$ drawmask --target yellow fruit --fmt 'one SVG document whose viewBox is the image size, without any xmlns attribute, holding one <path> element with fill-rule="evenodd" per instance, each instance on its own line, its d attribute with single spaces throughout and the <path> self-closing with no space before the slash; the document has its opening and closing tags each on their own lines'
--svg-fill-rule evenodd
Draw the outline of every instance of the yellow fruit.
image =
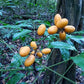
<svg viewBox="0 0 84 84">
<path fill-rule="evenodd" d="M 66 33 L 64 31 L 59 33 L 60 40 L 65 40 L 66 38 Z"/>
<path fill-rule="evenodd" d="M 30 55 L 25 61 L 24 64 L 26 67 L 30 66 L 34 63 L 35 59 L 35 56 L 34 55 Z"/>
<path fill-rule="evenodd" d="M 68 25 L 64 27 L 64 31 L 68 33 L 71 33 L 75 31 L 75 27 L 71 25 Z"/>
<path fill-rule="evenodd" d="M 36 54 L 38 57 L 42 57 L 42 53 L 41 52 L 37 52 Z"/>
<path fill-rule="evenodd" d="M 56 14 L 54 18 L 54 24 L 56 25 L 58 21 L 62 20 L 61 19 L 61 18 L 60 14 Z"/>
<path fill-rule="evenodd" d="M 35 52 L 34 49 L 31 53 L 32 55 L 36 53 Z"/>
<path fill-rule="evenodd" d="M 58 28 L 54 25 L 48 28 L 48 33 L 51 34 L 55 34 L 58 30 Z"/>
<path fill-rule="evenodd" d="M 61 20 L 57 22 L 56 26 L 59 28 L 63 28 L 68 24 L 68 20 L 65 18 L 61 19 Z"/>
<path fill-rule="evenodd" d="M 51 49 L 49 48 L 44 48 L 42 51 L 43 54 L 49 54 L 51 51 Z"/>
<path fill-rule="evenodd" d="M 44 24 L 41 24 L 38 29 L 37 32 L 37 34 L 41 36 L 45 33 L 46 27 Z"/>
<path fill-rule="evenodd" d="M 30 44 L 30 45 L 34 50 L 37 49 L 37 45 L 35 41 L 32 41 Z"/>
<path fill-rule="evenodd" d="M 24 57 L 28 55 L 30 51 L 30 48 L 27 46 L 23 46 L 25 47 L 21 47 L 19 51 L 20 56 Z"/>
</svg>

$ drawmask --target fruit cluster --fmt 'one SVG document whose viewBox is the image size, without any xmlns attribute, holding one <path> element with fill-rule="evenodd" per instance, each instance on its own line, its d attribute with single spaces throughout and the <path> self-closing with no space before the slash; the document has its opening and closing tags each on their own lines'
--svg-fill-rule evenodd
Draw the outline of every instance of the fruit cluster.
<svg viewBox="0 0 84 84">
<path fill-rule="evenodd" d="M 30 56 L 25 60 L 24 65 L 27 67 L 32 65 L 35 61 L 35 56 L 37 56 L 41 58 L 43 54 L 48 54 L 52 51 L 51 50 L 50 48 L 46 48 L 42 49 L 42 51 L 39 50 L 35 41 L 33 41 L 30 43 L 30 47 L 28 46 L 21 47 L 19 51 L 20 56 L 24 57 L 30 54 Z M 33 48 L 33 50 L 32 52 L 30 48 Z M 31 51 L 31 52 L 30 53 L 30 51 Z"/>
<path fill-rule="evenodd" d="M 52 51 L 51 50 L 50 48 L 46 48 L 41 51 L 39 49 L 39 45 L 38 47 L 35 41 L 33 41 L 30 43 L 30 47 L 27 46 L 21 47 L 19 52 L 20 56 L 24 57 L 30 54 L 30 56 L 25 60 L 24 64 L 25 66 L 29 66 L 33 64 L 35 61 L 35 56 L 37 56 L 41 58 L 43 54 L 48 54 Z M 59 36 L 60 40 L 65 40 L 66 38 L 66 33 L 71 33 L 75 31 L 75 27 L 71 25 L 68 25 L 68 20 L 65 18 L 61 18 L 60 14 L 56 14 L 54 18 L 54 24 L 56 25 L 52 25 L 52 26 L 48 28 L 48 32 L 50 36 L 51 35 L 54 34 L 58 32 L 58 29 L 62 30 L 59 32 Z M 46 27 L 44 24 L 41 24 L 38 29 L 37 32 L 38 35 L 41 36 L 45 33 Z M 30 48 L 33 48 L 33 50 L 32 52 Z"/>
<path fill-rule="evenodd" d="M 75 31 L 75 27 L 71 25 L 68 25 L 68 19 L 64 18 L 61 17 L 60 14 L 56 14 L 54 18 L 54 24 L 56 25 L 52 25 L 52 26 L 48 28 L 48 33 L 51 34 L 49 35 L 54 34 L 58 32 L 58 29 L 62 30 L 59 32 L 59 36 L 60 40 L 65 40 L 66 38 L 66 33 L 71 33 Z M 46 26 L 43 24 L 41 24 L 38 29 L 37 32 L 38 35 L 42 36 L 44 33 L 46 29 Z"/>
<path fill-rule="evenodd" d="M 54 22 L 55 26 L 59 29 L 61 29 L 60 33 L 59 31 L 59 36 L 60 40 L 65 40 L 66 38 L 66 33 L 71 33 L 75 31 L 75 27 L 71 25 L 68 25 L 68 19 L 64 18 L 61 17 L 60 14 L 56 14 L 54 18 Z M 57 32 L 57 29 L 56 30 Z"/>
</svg>

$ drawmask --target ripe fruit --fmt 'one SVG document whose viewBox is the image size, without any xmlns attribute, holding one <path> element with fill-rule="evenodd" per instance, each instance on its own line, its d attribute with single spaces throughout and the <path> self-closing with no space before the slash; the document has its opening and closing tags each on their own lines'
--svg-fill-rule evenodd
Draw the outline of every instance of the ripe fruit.
<svg viewBox="0 0 84 84">
<path fill-rule="evenodd" d="M 35 59 L 35 56 L 34 55 L 30 55 L 25 61 L 24 64 L 26 67 L 30 66 L 34 63 Z"/>
<path fill-rule="evenodd" d="M 37 52 L 36 54 L 38 57 L 42 57 L 42 53 L 41 52 Z"/>
<path fill-rule="evenodd" d="M 24 57 L 28 55 L 30 51 L 30 48 L 27 46 L 23 46 L 25 47 L 21 47 L 19 51 L 20 56 Z"/>
<path fill-rule="evenodd" d="M 46 27 L 44 24 L 41 24 L 38 29 L 37 32 L 37 34 L 41 36 L 45 33 Z"/>
<path fill-rule="evenodd" d="M 59 28 L 63 28 L 64 27 L 68 24 L 68 20 L 65 18 L 61 19 L 61 20 L 57 22 L 56 26 Z"/>
<path fill-rule="evenodd" d="M 32 55 L 36 53 L 35 52 L 34 49 L 31 53 Z"/>
<path fill-rule="evenodd" d="M 37 45 L 35 41 L 32 41 L 30 44 L 30 45 L 34 50 L 37 49 Z"/>
<path fill-rule="evenodd" d="M 65 40 L 66 38 L 66 33 L 63 31 L 59 33 L 60 40 Z"/>
<path fill-rule="evenodd" d="M 61 20 L 61 18 L 60 14 L 56 14 L 54 18 L 54 24 L 56 25 L 59 20 Z"/>
<path fill-rule="evenodd" d="M 42 51 L 43 54 L 49 54 L 51 51 L 51 49 L 49 48 L 44 48 Z"/>
<path fill-rule="evenodd" d="M 71 33 L 75 31 L 75 27 L 71 25 L 68 25 L 64 27 L 64 31 L 68 33 Z"/>
<path fill-rule="evenodd" d="M 48 28 L 48 33 L 51 34 L 55 34 L 58 30 L 58 28 L 54 25 Z"/>
</svg>

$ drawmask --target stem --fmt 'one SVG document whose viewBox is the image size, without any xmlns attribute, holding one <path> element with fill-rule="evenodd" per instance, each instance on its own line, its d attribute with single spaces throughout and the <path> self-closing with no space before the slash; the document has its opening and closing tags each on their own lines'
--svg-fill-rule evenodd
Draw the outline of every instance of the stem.
<svg viewBox="0 0 84 84">
<path fill-rule="evenodd" d="M 56 72 L 48 67 L 44 65 L 42 65 L 44 67 L 54 73 L 58 75 L 59 76 L 60 76 L 73 84 L 77 84 L 75 82 L 66 77 L 62 75 L 57 72 Z M 40 63 L 36 62 L 37 63 L 40 65 L 41 65 Z"/>
<path fill-rule="evenodd" d="M 64 73 L 63 76 L 67 73 L 74 63 L 72 63 Z M 59 82 L 62 78 L 61 76 L 58 81 L 55 83 L 58 84 Z"/>
<path fill-rule="evenodd" d="M 69 60 L 65 60 L 61 62 L 54 64 L 50 66 L 47 66 L 50 68 L 63 63 L 68 61 L 72 59 L 67 59 Z"/>
</svg>

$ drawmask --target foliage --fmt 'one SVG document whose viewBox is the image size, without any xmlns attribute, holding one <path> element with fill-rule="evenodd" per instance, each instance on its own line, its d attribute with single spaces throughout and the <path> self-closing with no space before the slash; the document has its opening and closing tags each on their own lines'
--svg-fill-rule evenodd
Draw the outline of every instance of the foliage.
<svg viewBox="0 0 84 84">
<path fill-rule="evenodd" d="M 75 63 L 84 71 L 84 53 L 82 53 L 74 57 L 71 57 L 71 58 L 74 62 Z"/>
<path fill-rule="evenodd" d="M 55 0 L 47 0 L 43 1 L 41 0 L 37 0 L 37 3 L 35 4 L 34 0 L 20 0 L 22 1 L 16 0 L 1 0 L 0 3 L 0 7 L 3 7 L 3 9 L 0 9 L 0 30 L 0 47 L 2 47 L 0 50 L 0 56 L 1 54 L 0 61 L 0 72 L 1 70 L 0 76 L 4 78 L 7 83 L 7 84 L 11 84 L 12 81 L 15 84 L 19 82 L 22 78 L 23 80 L 26 74 L 27 78 L 31 76 L 31 73 L 33 77 L 34 76 L 35 81 L 31 84 L 34 84 L 42 72 L 45 72 L 47 69 L 60 76 L 64 78 L 72 83 L 74 82 L 70 80 L 64 76 L 58 73 L 51 69 L 52 66 L 55 66 L 62 63 L 66 62 L 71 59 L 73 60 L 75 64 L 79 66 L 84 72 L 84 53 L 79 54 L 78 51 L 78 50 L 74 44 L 74 42 L 78 43 L 78 45 L 82 46 L 84 43 L 84 37 L 81 35 L 84 35 L 84 31 L 79 31 L 75 32 L 71 35 L 66 34 L 66 41 L 59 41 L 59 34 L 49 35 L 47 31 L 50 26 L 52 21 L 51 16 L 53 17 L 56 9 L 55 10 L 56 5 Z M 50 55 L 45 56 L 40 59 L 36 58 L 35 61 L 36 65 L 34 68 L 34 65 L 29 67 L 24 67 L 24 61 L 27 57 L 22 58 L 18 53 L 19 49 L 19 47 L 25 45 L 29 45 L 30 41 L 33 40 L 40 41 L 43 43 L 44 41 L 41 40 L 45 39 L 46 43 L 45 41 L 45 46 L 47 46 L 53 49 L 54 48 L 59 49 L 63 58 L 64 61 L 54 65 L 52 65 L 48 67 L 46 65 L 48 60 L 50 56 Z M 35 38 L 36 29 L 38 28 L 40 24 L 41 24 L 44 23 L 47 27 L 46 31 L 43 37 L 39 39 L 37 38 Z M 78 55 L 74 57 L 71 57 L 70 55 L 70 51 L 73 51 L 78 53 Z M 38 73 L 39 73 L 38 77 L 35 76 L 35 68 Z M 9 16 L 10 15 L 6 16 L 4 15 L 7 14 L 7 10 L 9 15 L 10 14 L 9 11 L 11 11 L 11 15 Z M 42 50 L 44 44 L 41 44 L 40 46 Z M 26 84 L 24 81 L 20 84 Z M 22 20 L 25 19 L 22 17 L 26 17 L 26 20 Z M 44 63 L 45 61 L 45 64 L 42 63 L 42 59 Z M 43 19 L 41 18 L 45 18 L 45 20 Z M 10 17 L 8 19 L 8 16 Z M 9 23 L 12 22 L 12 24 Z M 6 61 L 8 60 L 9 62 Z M 53 16 L 52 14 L 53 12 Z M 32 20 L 31 18 L 32 16 Z M 17 18 L 19 19 L 16 19 Z"/>
</svg>

